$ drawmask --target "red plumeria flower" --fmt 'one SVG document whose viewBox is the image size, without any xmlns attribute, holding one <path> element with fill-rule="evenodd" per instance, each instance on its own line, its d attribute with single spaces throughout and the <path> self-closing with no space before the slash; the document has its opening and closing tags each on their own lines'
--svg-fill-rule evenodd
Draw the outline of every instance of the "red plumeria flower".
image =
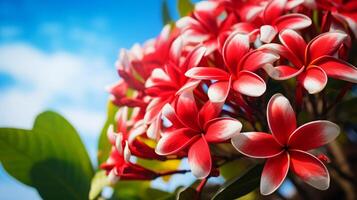
<svg viewBox="0 0 357 200">
<path fill-rule="evenodd" d="M 156 147 L 156 152 L 161 155 L 169 155 L 178 153 L 184 150 L 188 150 L 188 161 L 193 174 L 198 178 L 205 178 L 210 174 L 212 166 L 212 161 L 208 143 L 216 143 L 225 141 L 231 138 L 235 134 L 239 133 L 243 125 L 236 119 L 224 117 L 220 118 L 217 118 L 221 110 L 222 104 L 216 104 L 209 101 L 204 104 L 200 110 L 198 110 L 192 91 L 187 90 L 180 95 L 175 106 L 175 110 L 168 103 L 163 110 L 163 114 L 172 124 L 173 127 L 164 132 Z"/>
<path fill-rule="evenodd" d="M 357 68 L 340 59 L 333 57 L 339 49 L 348 36 L 344 33 L 338 32 L 330 32 L 321 34 L 316 37 L 306 44 L 303 38 L 297 32 L 287 29 L 280 33 L 279 37 L 281 42 L 283 45 L 270 43 L 262 46 L 261 49 L 268 49 L 288 59 L 294 66 L 294 67 L 286 65 L 281 65 L 273 67 L 270 65 L 266 65 L 265 68 L 267 72 L 273 79 L 282 80 L 287 79 L 299 75 L 298 80 L 310 94 L 317 93 L 324 89 L 329 77 L 347 81 L 357 83 Z"/>
<path fill-rule="evenodd" d="M 338 135 L 340 131 L 338 126 L 332 122 L 323 120 L 313 121 L 296 128 L 296 121 L 295 114 L 288 100 L 282 94 L 276 94 L 269 101 L 267 109 L 267 114 L 268 124 L 272 134 L 260 132 L 246 132 L 238 134 L 232 138 L 232 144 L 239 152 L 247 156 L 255 158 L 267 158 L 262 174 L 260 185 L 260 190 L 263 195 L 267 195 L 273 193 L 282 183 L 286 177 L 289 169 L 304 181 L 317 189 L 324 190 L 329 187 L 329 174 L 324 164 L 317 158 L 306 151 L 320 147 L 334 140 Z"/>
<path fill-rule="evenodd" d="M 146 94 L 152 97 L 147 107 L 144 119 L 146 123 L 150 125 L 148 132 L 148 136 L 153 139 L 158 139 L 159 127 L 161 123 L 160 114 L 161 114 L 161 110 L 166 103 L 172 103 L 176 98 L 176 94 L 184 90 L 196 87 L 200 81 L 188 79 L 184 74 L 187 70 L 193 67 L 198 65 L 202 59 L 206 51 L 205 47 L 201 46 L 197 46 L 186 55 L 184 55 L 184 42 L 181 36 L 174 41 L 170 50 L 170 58 L 164 69 L 160 68 L 154 69 L 151 75 L 145 84 L 146 88 Z"/>
<path fill-rule="evenodd" d="M 187 40 L 196 44 L 202 43 L 207 49 L 206 55 L 209 54 L 216 50 L 218 46 L 217 39 L 218 35 L 228 26 L 224 26 L 224 21 L 219 16 L 223 10 L 219 3 L 214 1 L 202 1 L 195 4 L 195 9 L 191 16 L 187 16 L 183 17 L 176 22 L 176 26 L 181 30 L 181 33 Z"/>
<path fill-rule="evenodd" d="M 109 140 L 111 144 L 115 146 L 120 154 L 124 154 L 124 147 L 128 148 L 128 151 L 130 151 L 130 154 L 141 157 L 141 158 L 161 160 L 165 160 L 166 158 L 155 153 L 154 149 L 138 139 L 137 137 L 146 137 L 145 132 L 146 134 L 147 127 L 143 120 L 134 121 L 128 119 L 128 107 L 121 107 L 116 114 L 116 131 L 115 133 L 113 125 L 110 125 L 107 131 L 107 135 Z M 135 110 L 132 110 L 131 118 L 135 120 L 136 114 Z M 125 156 L 129 156 L 127 153 Z"/>
<path fill-rule="evenodd" d="M 315 0 L 318 7 L 319 8 L 325 10 L 330 11 L 331 15 L 334 19 L 340 21 L 338 22 L 346 23 L 356 38 L 357 38 L 357 1 L 351 1 L 353 0 L 348 1 L 332 0 Z M 327 12 L 325 15 L 329 13 Z"/>
<path fill-rule="evenodd" d="M 158 175 L 157 173 L 153 171 L 136 164 L 130 162 L 128 154 L 130 154 L 128 148 L 125 148 L 125 154 L 120 154 L 118 150 L 114 147 L 113 146 L 109 157 L 105 163 L 101 164 L 100 168 L 106 170 L 107 175 L 109 176 L 109 180 L 111 184 L 115 184 L 119 179 L 126 180 L 150 180 L 155 179 Z"/>
<path fill-rule="evenodd" d="M 236 33 L 232 33 L 227 39 L 222 50 L 223 58 L 228 71 L 219 68 L 211 67 L 196 67 L 186 72 L 186 76 L 200 80 L 218 80 L 208 87 L 208 95 L 211 101 L 216 102 L 224 102 L 231 88 L 237 92 L 249 96 L 256 97 L 262 95 L 266 89 L 266 85 L 263 79 L 256 74 L 252 72 L 269 63 L 275 62 L 279 57 L 275 54 L 257 50 L 250 50 L 249 36 Z"/>
<path fill-rule="evenodd" d="M 281 30 L 287 29 L 300 30 L 309 27 L 312 23 L 310 18 L 305 15 L 296 13 L 288 14 L 284 14 L 288 5 L 289 7 L 300 5 L 298 4 L 303 2 L 299 1 L 292 1 L 288 4 L 288 0 L 273 0 L 268 3 L 263 12 L 262 17 L 262 23 L 258 26 L 260 26 L 260 40 L 266 43 L 270 43 Z"/>
</svg>

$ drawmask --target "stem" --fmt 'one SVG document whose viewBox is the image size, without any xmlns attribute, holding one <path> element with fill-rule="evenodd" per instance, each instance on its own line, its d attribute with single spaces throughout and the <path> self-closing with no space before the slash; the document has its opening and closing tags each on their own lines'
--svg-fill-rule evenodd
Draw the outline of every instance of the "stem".
<svg viewBox="0 0 357 200">
<path fill-rule="evenodd" d="M 198 200 L 200 199 L 202 191 L 205 185 L 206 184 L 209 177 L 207 177 L 203 179 L 197 187 L 196 189 L 197 193 L 195 199 Z"/>
</svg>

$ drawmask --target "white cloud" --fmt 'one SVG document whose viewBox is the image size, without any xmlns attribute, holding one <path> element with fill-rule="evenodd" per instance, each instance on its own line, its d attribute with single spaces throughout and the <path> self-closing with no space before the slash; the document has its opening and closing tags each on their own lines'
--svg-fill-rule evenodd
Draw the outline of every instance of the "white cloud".
<svg viewBox="0 0 357 200">
<path fill-rule="evenodd" d="M 60 112 L 71 121 L 83 136 L 96 136 L 104 123 L 105 111 L 105 102 L 100 110 L 97 105 L 93 105 L 98 102 L 94 99 L 106 99 L 106 94 L 104 90 L 104 86 L 113 82 L 117 79 L 115 71 L 111 63 L 106 62 L 104 58 L 98 57 L 78 55 L 60 51 L 48 54 L 28 44 L 22 43 L 15 44 L 0 45 L 0 71 L 4 72 L 16 80 L 16 85 L 2 92 L 0 99 L 0 126 L 13 126 L 27 128 L 31 127 L 35 116 L 40 112 L 46 109 L 54 109 Z"/>
</svg>

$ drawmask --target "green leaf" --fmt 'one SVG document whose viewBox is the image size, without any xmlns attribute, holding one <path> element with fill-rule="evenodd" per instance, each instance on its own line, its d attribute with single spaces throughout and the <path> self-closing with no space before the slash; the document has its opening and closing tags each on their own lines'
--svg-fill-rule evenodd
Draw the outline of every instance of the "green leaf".
<svg viewBox="0 0 357 200">
<path fill-rule="evenodd" d="M 177 6 L 180 17 L 186 16 L 190 14 L 194 9 L 194 6 L 190 0 L 178 0 L 177 2 Z"/>
<path fill-rule="evenodd" d="M 120 180 L 115 186 L 113 195 L 111 199 L 114 200 L 123 200 L 121 199 L 129 200 L 133 200 L 137 199 L 137 200 L 150 198 L 146 195 L 146 189 L 147 191 L 150 187 L 150 181 L 122 181 Z"/>
<path fill-rule="evenodd" d="M 109 185 L 109 182 L 107 177 L 105 173 L 105 171 L 98 171 L 94 176 L 91 182 L 91 185 L 89 195 L 89 199 L 95 199 L 99 196 L 102 191 L 103 188 Z"/>
<path fill-rule="evenodd" d="M 112 124 L 115 125 L 115 115 L 118 109 L 114 104 L 109 101 L 107 107 L 107 118 L 104 127 L 103 127 L 99 137 L 98 146 L 98 153 L 97 158 L 98 162 L 98 166 L 104 162 L 105 162 L 108 157 L 110 152 L 111 146 L 107 137 L 107 131 L 108 127 Z"/>
<path fill-rule="evenodd" d="M 75 129 L 60 115 L 51 111 L 47 111 L 39 115 L 36 119 L 32 130 L 27 130 L 11 128 L 0 128 L 0 160 L 5 170 L 12 176 L 24 184 L 35 187 L 43 199 L 88 199 L 88 194 L 90 185 L 90 181 L 93 174 L 93 169 L 88 155 L 82 142 Z"/>
<path fill-rule="evenodd" d="M 196 195 L 197 195 L 197 191 L 191 187 L 186 187 L 188 188 L 184 188 L 177 193 L 177 199 L 180 200 L 188 200 L 195 199 Z"/>
<path fill-rule="evenodd" d="M 171 23 L 173 21 L 170 15 L 170 13 L 168 5 L 166 0 L 163 0 L 162 5 L 162 21 L 164 25 Z"/>
<path fill-rule="evenodd" d="M 235 199 L 245 195 L 247 194 L 258 187 L 260 182 L 260 178 L 263 167 L 262 165 L 258 165 L 248 170 L 242 175 L 232 179 L 223 184 L 219 190 L 217 192 L 213 198 L 215 200 L 231 199 Z"/>
</svg>

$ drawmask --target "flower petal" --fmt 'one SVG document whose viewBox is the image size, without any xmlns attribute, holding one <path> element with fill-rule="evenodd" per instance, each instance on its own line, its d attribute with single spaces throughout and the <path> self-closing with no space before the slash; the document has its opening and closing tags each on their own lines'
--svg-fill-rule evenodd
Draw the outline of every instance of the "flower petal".
<svg viewBox="0 0 357 200">
<path fill-rule="evenodd" d="M 274 137 L 270 134 L 265 133 L 261 132 L 243 132 L 233 136 L 231 141 L 233 146 L 241 153 L 249 157 L 258 158 L 267 158 L 275 156 L 278 154 L 280 154 L 283 150 L 282 146 L 275 141 Z"/>
<path fill-rule="evenodd" d="M 272 24 L 273 21 L 281 15 L 282 15 L 285 6 L 287 2 L 287 0 L 273 0 L 269 2 L 265 9 L 263 14 L 264 18 L 264 23 L 267 24 Z"/>
<path fill-rule="evenodd" d="M 293 132 L 296 128 L 296 119 L 294 111 L 291 105 L 290 104 L 288 99 L 281 94 L 274 94 L 276 95 L 272 96 L 268 104 L 267 109 L 267 116 L 268 124 L 273 136 L 274 136 L 277 141 L 278 142 L 282 145 L 288 144 L 287 143 L 289 137 Z"/>
<path fill-rule="evenodd" d="M 187 69 L 190 69 L 194 67 L 198 66 L 198 65 L 202 59 L 205 54 L 206 50 L 207 49 L 203 46 L 199 45 L 189 53 L 186 60 L 185 67 L 187 67 Z"/>
<path fill-rule="evenodd" d="M 271 52 L 258 50 L 253 50 L 248 53 L 243 57 L 238 65 L 239 65 L 239 70 L 243 70 L 254 71 L 258 69 L 266 64 L 270 64 L 274 62 L 279 59 L 279 55 L 276 54 Z"/>
<path fill-rule="evenodd" d="M 201 80 L 228 80 L 230 75 L 228 73 L 221 69 L 213 67 L 193 67 L 184 74 L 188 77 Z"/>
<path fill-rule="evenodd" d="M 206 132 L 204 136 L 208 142 L 221 142 L 225 141 L 229 139 L 234 135 L 240 132 L 242 127 L 242 125 L 238 120 L 231 118 L 216 118 L 208 123 Z"/>
<path fill-rule="evenodd" d="M 303 29 L 309 27 L 312 23 L 311 19 L 307 16 L 302 14 L 295 13 L 293 14 L 287 14 L 282 16 L 277 19 L 276 19 L 274 23 L 279 31 L 286 29 L 290 29 L 297 30 Z"/>
<path fill-rule="evenodd" d="M 301 73 L 304 69 L 303 67 L 299 69 L 290 66 L 284 65 L 274 66 L 270 64 L 266 64 L 268 65 L 263 66 L 263 68 L 270 77 L 276 80 L 284 80 L 289 79 L 296 76 Z"/>
<path fill-rule="evenodd" d="M 326 190 L 329 186 L 330 179 L 329 174 L 324 164 L 318 159 L 309 153 L 297 150 L 292 150 L 288 153 L 290 153 L 290 164 L 292 171 L 304 181 L 310 185 L 318 189 L 322 190 Z"/>
<path fill-rule="evenodd" d="M 176 130 L 172 132 L 164 133 L 163 135 L 158 142 L 156 147 L 155 152 L 160 155 L 168 155 L 176 153 L 182 150 L 198 138 L 199 136 L 197 133 L 188 128 L 182 128 Z"/>
<path fill-rule="evenodd" d="M 215 103 L 216 102 L 207 101 L 202 107 L 199 112 L 198 119 L 200 126 L 201 127 L 203 128 L 206 123 L 211 120 L 219 116 L 223 106 L 223 102 Z"/>
<path fill-rule="evenodd" d="M 192 91 L 186 90 L 180 95 L 179 96 L 177 100 L 175 110 L 177 115 L 181 122 L 183 122 L 186 126 L 191 128 L 193 129 L 197 129 L 198 125 L 197 120 L 195 120 L 195 116 L 196 118 L 198 114 L 198 112 L 195 100 Z"/>
<path fill-rule="evenodd" d="M 357 68 L 354 66 L 342 60 L 335 58 L 331 56 L 324 56 L 314 62 L 314 65 L 317 65 L 323 69 L 329 77 L 347 81 L 355 83 L 357 83 Z"/>
<path fill-rule="evenodd" d="M 282 44 L 299 59 L 300 63 L 304 63 L 305 57 L 305 50 L 307 45 L 305 41 L 301 35 L 300 35 L 295 31 L 289 29 L 285 29 L 287 30 L 283 30 L 279 35 L 279 38 Z"/>
<path fill-rule="evenodd" d="M 344 33 L 338 32 L 328 32 L 319 35 L 309 42 L 306 53 L 307 61 L 311 62 L 318 58 L 322 56 L 332 56 L 340 47 L 344 41 L 348 36 Z"/>
<path fill-rule="evenodd" d="M 301 78 L 304 88 L 311 94 L 315 94 L 323 90 L 325 87 L 328 81 L 326 73 L 319 67 L 317 66 L 311 66 L 302 74 L 302 80 Z"/>
<path fill-rule="evenodd" d="M 296 129 L 292 135 L 290 137 L 288 143 L 289 147 L 294 148 L 292 149 L 297 149 L 306 151 L 314 149 L 324 145 L 332 141 L 338 136 L 340 131 L 339 126 L 329 121 L 323 120 L 319 120 L 317 121 L 313 121 L 305 124 Z"/>
<path fill-rule="evenodd" d="M 270 25 L 264 25 L 260 27 L 260 40 L 265 43 L 270 43 L 275 37 L 278 32 L 275 28 L 276 27 L 274 27 Z"/>
<path fill-rule="evenodd" d="M 233 88 L 238 92 L 245 95 L 255 97 L 261 96 L 265 91 L 266 89 L 266 85 L 263 79 L 259 76 L 252 72 L 243 70 L 245 71 L 243 71 L 239 72 L 238 75 L 237 79 L 233 82 Z"/>
<path fill-rule="evenodd" d="M 189 150 L 188 155 L 188 161 L 193 175 L 199 179 L 200 179 L 204 178 L 208 176 L 210 172 L 212 167 L 212 163 L 211 156 L 208 144 L 205 139 L 204 137 L 200 137 L 197 141 L 192 144 Z"/>
<path fill-rule="evenodd" d="M 277 189 L 278 189 L 283 182 L 289 170 L 289 154 L 285 151 L 278 155 L 271 158 L 268 158 L 266 163 L 265 163 L 261 178 L 260 185 L 260 190 L 261 194 L 266 195 L 268 195 L 272 193 Z"/>
<path fill-rule="evenodd" d="M 212 84 L 208 89 L 208 96 L 210 100 L 210 101 L 218 103 L 221 102 L 225 102 L 230 90 L 231 79 L 228 80 L 230 81 L 218 81 Z"/>
<path fill-rule="evenodd" d="M 222 51 L 223 56 L 226 66 L 230 69 L 231 73 L 236 73 L 237 67 L 238 64 L 240 60 L 249 50 L 249 37 L 248 35 L 244 35 L 236 32 L 234 32 L 230 35 L 229 35 L 224 44 Z"/>
</svg>

